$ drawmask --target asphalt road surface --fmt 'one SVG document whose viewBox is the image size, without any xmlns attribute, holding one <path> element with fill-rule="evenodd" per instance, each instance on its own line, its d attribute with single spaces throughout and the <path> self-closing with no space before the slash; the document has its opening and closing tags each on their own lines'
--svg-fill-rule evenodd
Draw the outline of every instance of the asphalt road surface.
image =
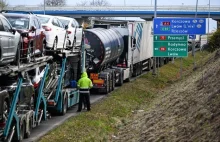
<svg viewBox="0 0 220 142">
<path fill-rule="evenodd" d="M 24 142 L 35 142 L 39 140 L 39 139 L 50 131 L 52 130 L 63 123 L 68 119 L 71 117 L 76 116 L 80 113 L 76 113 L 78 105 L 75 105 L 74 107 L 67 111 L 67 113 L 63 116 L 52 116 L 52 118 L 47 120 L 48 121 L 42 121 L 40 125 L 33 129 L 32 129 L 30 138 L 26 139 L 24 139 Z M 107 95 L 91 95 L 90 98 L 91 103 L 97 102 L 98 101 L 105 97 Z M 82 113 L 84 111 L 83 109 Z"/>
</svg>

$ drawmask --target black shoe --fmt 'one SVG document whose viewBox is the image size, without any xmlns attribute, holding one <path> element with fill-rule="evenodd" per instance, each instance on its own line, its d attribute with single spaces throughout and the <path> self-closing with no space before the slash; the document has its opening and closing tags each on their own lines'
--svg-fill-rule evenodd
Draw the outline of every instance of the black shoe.
<svg viewBox="0 0 220 142">
<path fill-rule="evenodd" d="M 77 112 L 81 112 L 81 110 L 77 110 Z"/>
<path fill-rule="evenodd" d="M 87 109 L 87 111 L 91 111 L 91 109 Z"/>
</svg>

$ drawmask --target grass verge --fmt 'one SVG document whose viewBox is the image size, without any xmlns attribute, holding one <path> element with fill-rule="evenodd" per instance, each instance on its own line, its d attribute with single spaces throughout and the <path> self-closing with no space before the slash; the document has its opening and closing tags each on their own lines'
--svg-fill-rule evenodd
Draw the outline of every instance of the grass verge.
<svg viewBox="0 0 220 142">
<path fill-rule="evenodd" d="M 92 106 L 92 111 L 90 112 L 82 113 L 79 115 L 70 119 L 63 124 L 47 134 L 39 141 L 44 142 L 52 142 L 56 141 L 63 142 L 74 141 L 78 142 L 83 141 L 87 142 L 98 141 L 107 141 L 124 125 L 130 121 L 134 112 L 145 108 L 150 107 L 151 103 L 155 98 L 159 96 L 157 93 L 166 87 L 169 86 L 175 82 L 180 80 L 180 67 L 181 59 L 176 59 L 174 63 L 170 63 L 164 66 L 159 69 L 159 76 L 152 76 L 151 72 L 148 73 L 138 78 L 134 82 L 127 83 L 112 93 L 102 101 Z M 190 54 L 189 57 L 182 59 L 182 79 L 189 75 L 193 72 L 193 58 Z M 207 52 L 197 52 L 195 58 L 197 67 L 198 66 L 206 62 L 212 54 L 210 54 Z"/>
</svg>

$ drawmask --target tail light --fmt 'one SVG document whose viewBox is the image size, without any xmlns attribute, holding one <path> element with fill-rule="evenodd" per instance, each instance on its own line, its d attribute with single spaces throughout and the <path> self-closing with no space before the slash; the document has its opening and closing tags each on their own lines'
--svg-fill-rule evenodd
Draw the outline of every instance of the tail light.
<svg viewBox="0 0 220 142">
<path fill-rule="evenodd" d="M 46 26 L 42 26 L 42 28 L 46 31 L 52 31 L 52 29 L 50 27 Z"/>
<path fill-rule="evenodd" d="M 68 34 L 71 34 L 71 31 L 67 31 Z"/>
</svg>

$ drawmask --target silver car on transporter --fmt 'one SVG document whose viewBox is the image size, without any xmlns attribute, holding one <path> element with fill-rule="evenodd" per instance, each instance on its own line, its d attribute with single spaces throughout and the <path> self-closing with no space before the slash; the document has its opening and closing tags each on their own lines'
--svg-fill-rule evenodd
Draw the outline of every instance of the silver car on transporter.
<svg viewBox="0 0 220 142">
<path fill-rule="evenodd" d="M 0 65 L 5 65 L 11 63 L 17 63 L 18 52 L 18 48 L 20 43 L 20 34 L 14 29 L 12 27 L 8 20 L 1 14 L 0 15 Z"/>
</svg>

